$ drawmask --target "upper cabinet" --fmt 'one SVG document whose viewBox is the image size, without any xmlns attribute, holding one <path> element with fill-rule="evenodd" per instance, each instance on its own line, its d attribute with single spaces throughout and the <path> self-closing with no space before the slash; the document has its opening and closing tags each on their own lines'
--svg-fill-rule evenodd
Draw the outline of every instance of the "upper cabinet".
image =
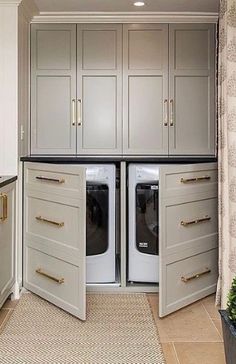
<svg viewBox="0 0 236 364">
<path fill-rule="evenodd" d="M 168 25 L 164 24 L 134 25 L 124 25 L 123 40 L 124 54 L 124 75 L 123 83 L 124 87 L 123 100 L 123 111 L 124 154 L 147 154 L 149 155 L 168 154 L 168 131 L 167 110 L 168 88 Z"/>
<path fill-rule="evenodd" d="M 169 154 L 186 155 L 210 155 L 215 153 L 215 97 L 214 93 L 215 89 L 215 36 L 213 24 L 171 24 L 169 27 L 169 106 L 170 118 L 169 129 Z"/>
<path fill-rule="evenodd" d="M 77 100 L 78 127 L 77 150 L 78 154 L 117 154 L 122 152 L 122 94 L 122 26 L 110 24 L 106 25 L 87 25 L 83 24 L 77 26 L 78 30 L 77 37 Z"/>
<path fill-rule="evenodd" d="M 31 150 L 32 154 L 74 154 L 76 151 L 76 123 L 75 118 L 76 96 L 76 25 L 52 24 L 54 25 L 42 24 L 32 25 L 31 40 Z"/>
<path fill-rule="evenodd" d="M 122 66 L 122 25 L 73 25 L 38 24 L 32 26 L 31 50 L 31 154 L 117 154 L 122 152 L 121 145 L 122 122 L 121 115 L 122 76 L 121 72 Z"/>
<path fill-rule="evenodd" d="M 31 43 L 31 154 L 128 155 L 215 155 L 215 24 L 128 24 L 124 25 L 110 24 L 33 24 L 32 28 Z"/>
</svg>

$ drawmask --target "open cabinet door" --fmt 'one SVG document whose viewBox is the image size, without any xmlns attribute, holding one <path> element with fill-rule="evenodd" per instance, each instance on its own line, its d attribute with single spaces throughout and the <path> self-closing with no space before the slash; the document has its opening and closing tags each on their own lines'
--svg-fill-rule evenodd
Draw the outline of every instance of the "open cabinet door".
<svg viewBox="0 0 236 364">
<path fill-rule="evenodd" d="M 159 202 L 160 220 L 159 224 L 160 228 L 159 245 L 160 264 L 159 303 L 159 316 L 162 317 L 206 296 L 215 292 L 218 273 L 218 267 L 217 260 L 218 256 L 217 199 L 217 167 L 216 163 L 205 163 L 203 164 L 181 165 L 175 165 L 161 166 L 160 171 Z"/>
<path fill-rule="evenodd" d="M 36 163 L 25 163 L 24 170 L 24 276 L 23 283 L 25 288 L 79 318 L 85 321 L 86 317 L 86 179 L 85 168 L 74 165 L 67 165 Z"/>
</svg>

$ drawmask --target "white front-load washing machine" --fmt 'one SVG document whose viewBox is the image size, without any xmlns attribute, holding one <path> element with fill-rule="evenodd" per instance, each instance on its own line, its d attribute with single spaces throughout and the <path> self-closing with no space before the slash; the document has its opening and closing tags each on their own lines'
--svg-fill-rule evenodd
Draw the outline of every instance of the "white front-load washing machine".
<svg viewBox="0 0 236 364">
<path fill-rule="evenodd" d="M 116 170 L 115 165 L 107 164 L 108 165 L 93 164 L 89 165 L 84 165 L 86 168 L 86 257 L 86 271 L 87 276 L 86 279 L 87 283 L 110 283 L 115 282 L 116 274 L 115 255 L 116 257 L 115 230 L 115 204 L 116 182 Z"/>
<path fill-rule="evenodd" d="M 128 192 L 129 210 L 128 214 L 129 220 L 129 231 L 128 235 L 129 239 L 128 250 L 128 280 L 132 282 L 138 282 L 157 283 L 159 280 L 159 215 L 158 207 L 159 203 L 159 166 L 154 164 L 130 164 L 128 171 Z"/>
</svg>

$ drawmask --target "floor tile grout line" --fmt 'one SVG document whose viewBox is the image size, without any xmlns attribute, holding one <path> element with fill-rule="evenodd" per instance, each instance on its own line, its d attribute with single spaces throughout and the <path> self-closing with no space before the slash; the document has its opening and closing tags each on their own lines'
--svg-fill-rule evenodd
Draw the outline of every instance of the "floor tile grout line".
<svg viewBox="0 0 236 364">
<path fill-rule="evenodd" d="M 221 334 L 218 329 L 214 323 L 214 322 L 211 316 L 207 310 L 204 304 L 202 303 L 201 303 L 210 320 L 212 324 L 213 325 L 217 332 L 220 337 L 221 341 L 223 341 L 223 339 Z"/>
<path fill-rule="evenodd" d="M 178 364 L 181 364 L 179 360 L 175 345 L 175 343 L 173 342 L 171 343 L 175 354 L 176 359 Z"/>
</svg>

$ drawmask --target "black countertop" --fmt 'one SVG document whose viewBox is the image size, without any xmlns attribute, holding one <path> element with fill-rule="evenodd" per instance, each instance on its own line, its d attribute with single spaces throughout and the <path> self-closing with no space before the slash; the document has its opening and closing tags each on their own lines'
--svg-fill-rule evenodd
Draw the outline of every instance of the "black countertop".
<svg viewBox="0 0 236 364">
<path fill-rule="evenodd" d="M 1 188 L 17 180 L 17 176 L 1 176 L 0 179 L 0 188 Z"/>
<path fill-rule="evenodd" d="M 169 164 L 180 163 L 200 163 L 217 162 L 217 158 L 213 157 L 187 157 L 183 156 L 169 157 L 163 156 L 153 157 L 143 156 L 145 157 L 139 156 L 101 156 L 97 157 L 87 156 L 72 156 L 40 155 L 35 156 L 27 156 L 21 157 L 21 161 L 26 162 L 36 162 L 70 164 L 97 163 L 101 163 L 103 164 L 108 163 L 123 162 L 121 161 L 136 163 L 146 163 L 144 162 L 153 163 L 166 164 L 171 163 Z"/>
</svg>

